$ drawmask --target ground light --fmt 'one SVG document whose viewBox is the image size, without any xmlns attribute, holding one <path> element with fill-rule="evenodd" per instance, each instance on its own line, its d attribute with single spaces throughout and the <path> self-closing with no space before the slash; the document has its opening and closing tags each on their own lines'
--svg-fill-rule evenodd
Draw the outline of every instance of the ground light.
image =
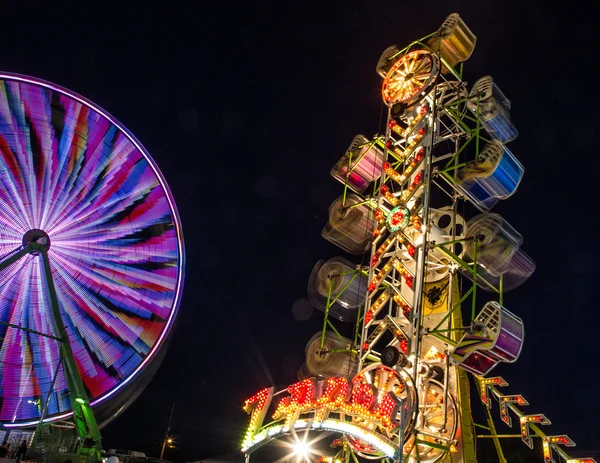
<svg viewBox="0 0 600 463">
<path fill-rule="evenodd" d="M 304 460 L 308 460 L 308 456 L 310 455 L 312 449 L 311 448 L 306 442 L 300 441 L 295 443 L 293 447 L 294 451 L 294 453 L 298 459 L 304 461 Z"/>
<path fill-rule="evenodd" d="M 309 440 L 309 432 L 305 430 L 302 435 L 293 432 L 290 440 L 280 441 L 279 445 L 290 450 L 288 453 L 273 463 L 310 463 L 323 453 L 315 446 L 318 442 L 329 435 L 329 433 L 318 435 Z"/>
<path fill-rule="evenodd" d="M 166 447 L 171 448 L 175 448 L 174 443 L 174 438 L 170 437 L 167 436 L 163 441 L 163 443 L 160 456 L 160 460 L 164 459 L 163 458 L 164 452 Z"/>
</svg>

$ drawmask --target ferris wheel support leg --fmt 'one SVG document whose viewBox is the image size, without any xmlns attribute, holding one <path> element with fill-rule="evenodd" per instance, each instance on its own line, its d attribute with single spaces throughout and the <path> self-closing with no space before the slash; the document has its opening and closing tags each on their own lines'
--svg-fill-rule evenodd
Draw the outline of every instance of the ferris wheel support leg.
<svg viewBox="0 0 600 463">
<path fill-rule="evenodd" d="M 32 252 L 38 251 L 41 247 L 36 243 L 31 243 L 13 254 L 5 260 L 0 263 L 0 271 L 6 268 L 27 254 Z M 52 335 L 28 328 L 19 325 L 6 322 L 0 320 L 0 325 L 2 325 L 20 330 L 40 336 L 59 341 L 62 339 Z"/>
<path fill-rule="evenodd" d="M 93 460 L 101 461 L 101 435 L 89 401 L 88 395 L 78 370 L 68 337 L 60 312 L 47 250 L 41 248 L 40 253 L 42 258 L 52 312 L 52 316 L 56 332 L 61 339 L 61 357 L 64 364 L 64 369 L 70 392 L 70 398 L 76 430 L 82 441 L 81 454 Z"/>
<path fill-rule="evenodd" d="M 0 271 L 4 270 L 7 267 L 35 249 L 36 243 L 31 243 L 24 247 L 17 252 L 16 252 L 0 263 Z"/>
</svg>

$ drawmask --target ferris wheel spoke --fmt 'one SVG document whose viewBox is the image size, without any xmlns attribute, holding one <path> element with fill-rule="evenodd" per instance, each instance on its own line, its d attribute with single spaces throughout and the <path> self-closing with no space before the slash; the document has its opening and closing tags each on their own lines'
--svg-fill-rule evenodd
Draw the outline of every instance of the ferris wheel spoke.
<svg viewBox="0 0 600 463">
<path fill-rule="evenodd" d="M 85 182 L 81 180 L 80 175 L 83 168 L 84 160 L 83 154 L 69 162 L 69 169 L 63 172 L 61 177 L 58 182 L 55 195 L 55 202 L 49 209 L 44 227 L 51 228 L 58 221 L 67 217 L 66 210 L 74 211 L 82 206 L 80 192 L 85 186 Z"/>
<path fill-rule="evenodd" d="M 414 74 L 428 74 L 430 75 L 434 67 L 434 64 L 432 58 L 431 60 L 431 56 L 429 56 L 422 58 L 419 62 L 418 66 L 416 66 L 414 70 L 413 69 Z"/>
<path fill-rule="evenodd" d="M 409 95 L 411 96 L 415 94 L 421 86 L 419 82 L 415 82 L 412 80 L 408 81 L 407 82 L 407 86 Z"/>
<path fill-rule="evenodd" d="M 131 287 L 120 280 L 118 274 L 95 265 L 93 270 L 88 270 L 81 262 L 68 260 L 62 256 L 56 259 L 62 266 L 79 280 L 80 290 L 93 291 L 97 298 L 112 310 L 135 315 L 143 319 L 150 319 L 154 317 L 158 319 L 163 318 L 166 304 L 169 299 L 170 292 L 155 291 L 159 286 L 152 282 L 131 282 Z M 142 305 L 139 298 L 144 295 L 149 296 L 151 292 L 155 292 L 153 301 Z M 137 289 L 132 288 L 135 284 L 139 285 Z"/>
<path fill-rule="evenodd" d="M 125 278 L 122 271 L 116 271 L 106 267 L 99 262 L 94 262 L 91 266 L 94 270 L 82 270 L 83 265 L 80 261 L 63 259 L 63 264 L 75 275 L 81 280 L 80 284 L 92 291 L 109 304 L 114 305 L 114 310 L 135 315 L 144 319 L 154 319 L 158 321 L 163 318 L 169 300 L 172 296 L 175 287 L 170 281 L 171 274 L 167 273 L 163 275 L 157 273 L 155 276 L 151 276 L 151 272 L 131 272 Z M 106 290 L 96 294 L 97 289 L 111 288 L 110 292 Z"/>
<path fill-rule="evenodd" d="M 410 97 L 414 92 L 414 87 L 411 82 L 407 81 L 405 84 L 401 98 L 404 99 L 406 99 Z"/>
<path fill-rule="evenodd" d="M 103 200 L 124 185 L 131 185 L 135 182 L 125 183 L 129 173 L 135 177 L 135 169 L 131 169 L 141 157 L 139 153 L 131 152 L 132 158 L 125 160 L 128 162 L 111 162 L 112 158 L 102 157 L 102 150 L 107 150 L 116 156 L 116 146 L 123 144 L 111 139 L 112 137 L 91 136 L 86 147 L 86 151 L 89 155 L 89 159 L 73 179 L 69 191 L 63 191 L 63 195 L 69 198 L 78 198 L 77 204 L 69 204 L 69 208 L 60 208 L 58 216 L 53 216 L 50 222 L 50 227 L 62 215 L 67 211 L 71 217 L 77 216 L 82 209 L 93 208 L 96 204 L 103 205 Z M 95 180 L 90 183 L 90 178 Z M 103 132 L 106 128 L 100 128 Z M 140 165 L 144 167 L 145 163 Z"/>
<path fill-rule="evenodd" d="M 103 224 L 97 227 L 82 227 L 77 234 L 75 229 L 64 234 L 62 239 L 56 242 L 62 246 L 73 247 L 78 245 L 76 240 L 86 243 L 90 246 L 96 247 L 97 246 L 107 249 L 111 248 L 115 250 L 121 249 L 125 251 L 127 247 L 147 244 L 149 246 L 154 245 L 158 245 L 165 248 L 168 246 L 170 237 L 172 237 L 173 229 L 172 225 L 165 217 L 162 221 L 150 212 L 140 216 L 138 225 L 134 229 L 131 223 L 125 220 L 118 224 L 114 224 L 112 230 L 109 224 Z"/>
<path fill-rule="evenodd" d="M 54 233 L 61 232 L 61 237 L 66 239 L 88 233 L 96 236 L 100 239 L 117 239 L 124 234 L 128 235 L 161 223 L 170 224 L 171 222 L 168 212 L 169 202 L 160 194 L 160 190 L 156 189 L 149 192 L 140 193 L 141 197 L 134 193 L 126 204 L 115 203 L 113 208 L 108 209 L 100 216 L 91 212 L 86 218 L 72 220 L 52 229 Z M 135 223 L 130 220 L 131 215 L 136 218 Z"/>
<path fill-rule="evenodd" d="M 0 174 L 0 181 L 3 185 L 3 189 L 0 193 L 0 210 L 8 214 L 7 218 L 12 218 L 18 225 L 24 229 L 29 229 L 33 223 L 33 218 L 31 217 L 29 209 L 23 199 L 26 196 L 25 191 L 26 187 L 21 178 L 15 179 L 11 178 L 9 173 L 6 171 Z M 15 174 L 21 177 L 20 171 Z M 14 176 L 14 171 L 10 171 Z"/>
<path fill-rule="evenodd" d="M 32 224 L 38 224 L 40 217 L 40 199 L 44 182 L 48 174 L 46 168 L 47 161 L 44 148 L 49 148 L 47 134 L 49 130 L 48 123 L 44 118 L 29 118 L 30 107 L 24 102 L 31 98 L 37 102 L 44 114 L 45 101 L 38 88 L 31 87 L 22 90 L 21 99 L 13 103 L 13 115 L 16 121 L 15 130 L 23 137 L 15 137 L 15 152 L 23 175 L 25 187 L 24 192 L 27 198 L 26 204 L 30 213 Z M 38 175 L 29 175 L 34 172 Z"/>
<path fill-rule="evenodd" d="M 65 221 L 71 222 L 78 219 L 81 214 L 88 210 L 98 211 L 93 201 L 94 198 L 95 188 L 98 189 L 104 184 L 103 171 L 90 173 L 96 180 L 93 185 L 80 181 L 75 184 L 78 187 L 76 191 L 69 192 L 69 195 L 64 195 L 56 202 L 63 207 L 56 207 L 54 213 L 49 217 L 48 224 L 48 228 L 53 229 L 57 223 L 61 223 Z"/>
<path fill-rule="evenodd" d="M 148 352 L 152 345 L 139 340 L 140 325 L 132 318 L 126 323 L 125 317 L 122 318 L 103 309 L 98 302 L 88 298 L 90 294 L 76 298 L 77 293 L 71 292 L 70 299 L 67 303 L 77 300 L 83 301 L 84 305 L 80 307 L 80 312 L 87 314 L 83 317 L 79 316 L 74 320 L 71 310 L 66 317 L 69 326 L 74 326 L 80 342 L 77 350 L 73 349 L 76 356 L 88 358 L 93 357 L 96 371 L 102 369 L 114 377 L 116 372 L 121 379 L 129 373 L 125 368 L 113 367 L 116 361 L 118 365 L 122 365 L 122 360 L 135 358 L 140 359 Z"/>
<path fill-rule="evenodd" d="M 22 200 L 22 195 L 18 189 L 19 186 L 10 183 L 0 190 L 0 211 L 4 214 L 8 214 L 8 217 L 12 216 L 14 219 L 18 220 L 22 223 L 30 224 L 29 217 L 21 217 L 23 213 L 19 211 L 25 211 L 25 206 Z M 3 183 L 7 183 L 1 174 L 0 175 L 0 180 Z"/>
<path fill-rule="evenodd" d="M 388 86 L 388 91 L 391 92 L 397 92 L 402 89 L 402 81 L 399 79 L 391 82 Z"/>
<path fill-rule="evenodd" d="M 415 74 L 425 69 L 425 70 L 429 70 L 431 67 L 431 58 L 427 56 L 425 57 L 421 57 L 416 64 L 416 66 L 412 69 Z"/>
<path fill-rule="evenodd" d="M 0 275 L 0 298 L 4 301 L 12 301 L 15 296 L 15 288 L 17 288 L 19 284 L 23 284 L 20 280 L 22 276 L 22 269 L 17 266 L 13 265 L 3 271 Z M 0 332 L 6 327 L 0 326 Z M 6 305 L 10 307 L 11 303 Z"/>
<path fill-rule="evenodd" d="M 429 79 L 431 74 L 427 72 L 427 74 L 414 74 L 411 80 L 417 85 L 422 85 Z"/>
<path fill-rule="evenodd" d="M 414 78 L 410 80 L 411 88 L 413 89 L 413 93 L 415 92 L 422 87 L 422 83 L 418 80 Z"/>
<path fill-rule="evenodd" d="M 156 270 L 157 275 L 166 275 L 168 269 L 176 269 L 177 256 L 170 247 L 174 239 L 172 230 L 167 230 L 159 236 L 133 240 L 122 239 L 118 240 L 96 242 L 92 241 L 82 244 L 74 242 L 61 242 L 57 244 L 57 250 L 74 261 L 82 260 L 82 252 L 86 248 L 95 252 L 86 256 L 84 262 L 93 262 L 99 265 L 118 268 L 135 273 L 142 271 L 150 272 Z M 171 283 L 166 283 L 167 288 L 174 286 L 176 279 L 171 272 Z"/>
<path fill-rule="evenodd" d="M 407 60 L 405 65 L 404 68 L 406 72 L 406 73 L 413 72 L 414 72 L 415 68 L 418 64 L 417 56 L 413 55 L 409 55 L 409 59 Z"/>
<path fill-rule="evenodd" d="M 65 122 L 58 145 L 56 149 L 57 161 L 53 176 L 49 186 L 48 191 L 54 198 L 59 197 L 65 190 L 70 177 L 70 173 L 76 165 L 74 161 L 74 157 L 80 156 L 83 150 L 80 133 L 86 132 L 84 128 L 77 130 L 77 122 L 80 115 L 87 108 L 79 103 L 69 108 L 69 113 L 65 115 Z M 42 229 L 48 226 L 48 216 L 52 214 L 53 207 L 46 207 L 40 225 Z"/>
<path fill-rule="evenodd" d="M 55 246 L 63 253 L 75 259 L 82 256 L 86 251 L 95 256 L 95 259 L 104 262 L 118 262 L 125 266 L 131 266 L 136 269 L 157 270 L 176 269 L 177 255 L 170 246 L 176 241 L 175 231 L 171 229 L 165 232 L 159 237 L 154 237 L 147 240 L 125 246 L 107 242 L 97 242 L 61 241 Z"/>
</svg>

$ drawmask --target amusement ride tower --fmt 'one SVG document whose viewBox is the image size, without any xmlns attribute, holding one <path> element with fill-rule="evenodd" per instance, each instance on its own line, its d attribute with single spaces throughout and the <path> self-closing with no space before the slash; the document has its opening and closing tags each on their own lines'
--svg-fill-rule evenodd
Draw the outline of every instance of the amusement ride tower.
<svg viewBox="0 0 600 463">
<path fill-rule="evenodd" d="M 476 440 L 492 439 L 500 462 L 506 462 L 500 438 L 517 436 L 531 449 L 539 438 L 545 462 L 592 463 L 592 458 L 571 458 L 564 448 L 575 444 L 567 435 L 546 435 L 542 426 L 551 423 L 543 414 L 530 414 L 524 396 L 505 393 L 506 380 L 491 373 L 497 364 L 517 361 L 524 341 L 523 321 L 503 305 L 503 294 L 524 283 L 536 268 L 534 262 L 523 250 L 523 237 L 492 208 L 497 202 L 511 196 L 519 185 L 525 170 L 508 146 L 518 133 L 510 118 L 510 103 L 491 76 L 484 76 L 471 85 L 462 80 L 462 66 L 475 49 L 476 37 L 457 13 L 449 15 L 438 30 L 402 49 L 392 46 L 383 52 L 375 69 L 382 79 L 382 99 L 388 111 L 385 132 L 372 138 L 358 135 L 330 173 L 344 185 L 342 195 L 332 203 L 322 236 L 350 255 L 367 257 L 357 264 L 342 256 L 318 262 L 308 280 L 309 301 L 324 313 L 323 330 L 307 342 L 305 362 L 298 373 L 298 382 L 279 392 L 268 386 L 245 401 L 244 408 L 251 418 L 241 447 L 248 461 L 256 450 L 274 439 L 293 443 L 292 457 L 299 461 L 352 462 L 371 460 L 386 462 L 477 462 Z M 306 448 L 306 436 L 311 430 L 331 433 L 331 451 L 315 454 Z M 482 403 L 487 425 L 473 423 L 470 381 Z M 519 427 L 516 436 L 498 432 L 494 421 L 495 411 L 506 425 Z"/>
</svg>

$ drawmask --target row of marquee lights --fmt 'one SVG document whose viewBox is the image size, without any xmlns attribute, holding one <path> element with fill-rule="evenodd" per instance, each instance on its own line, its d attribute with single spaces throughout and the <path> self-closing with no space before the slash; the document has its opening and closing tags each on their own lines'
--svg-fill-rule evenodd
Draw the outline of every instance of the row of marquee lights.
<svg viewBox="0 0 600 463">
<path fill-rule="evenodd" d="M 521 395 L 504 395 L 496 388 L 508 386 L 508 383 L 501 377 L 492 377 L 488 378 L 479 378 L 479 383 L 481 386 L 481 393 L 480 398 L 483 404 L 490 408 L 492 407 L 492 398 L 494 398 L 499 402 L 500 417 L 505 424 L 512 427 L 512 420 L 508 410 L 509 408 L 519 419 L 521 439 L 528 447 L 533 448 L 533 440 L 530 433 L 532 426 L 539 425 L 547 425 L 551 424 L 550 420 L 543 414 L 538 414 L 528 415 L 520 411 L 517 406 L 529 405 L 528 401 Z M 566 435 L 546 436 L 539 428 L 535 428 L 536 434 L 541 438 L 544 461 L 546 463 L 556 463 L 551 451 L 553 450 L 558 453 L 566 463 L 597 463 L 593 458 L 571 458 L 558 446 L 575 447 L 575 442 Z"/>
<path fill-rule="evenodd" d="M 404 406 L 403 401 L 390 392 L 380 393 L 372 386 L 355 380 L 351 382 L 345 377 L 333 377 L 323 381 L 310 378 L 292 384 L 285 390 L 289 394 L 281 398 L 272 414 L 273 421 L 263 428 L 264 421 L 271 406 L 274 395 L 274 388 L 264 388 L 244 402 L 243 410 L 251 415 L 242 446 L 242 451 L 249 453 L 268 440 L 290 433 L 291 429 L 300 430 L 327 430 L 341 432 L 359 439 L 392 459 L 398 456 L 400 448 L 374 429 L 378 427 L 391 432 L 402 426 L 400 409 Z M 518 410 L 515 405 L 529 405 L 522 395 L 502 395 L 495 386 L 508 386 L 507 382 L 501 377 L 479 378 L 481 386 L 481 401 L 491 409 L 491 395 L 499 401 L 501 420 L 512 427 L 512 421 L 508 411 L 509 407 L 519 418 L 521 437 L 525 444 L 533 449 L 533 442 L 529 429 L 534 424 L 549 425 L 551 421 L 542 414 L 527 415 Z M 564 458 L 566 463 L 597 463 L 591 458 L 569 458 L 557 445 L 564 445 L 572 448 L 576 443 L 566 435 L 547 436 L 536 430 L 542 441 L 544 463 L 555 463 L 552 453 L 552 448 Z M 329 418 L 331 412 L 341 413 L 356 422 Z M 312 414 L 312 419 L 300 419 L 300 415 Z"/>
<path fill-rule="evenodd" d="M 370 444 L 392 458 L 399 451 L 399 447 L 391 443 L 383 434 L 372 429 L 380 429 L 384 432 L 390 433 L 402 427 L 406 404 L 392 392 L 379 391 L 372 385 L 360 382 L 360 374 L 352 381 L 345 377 L 332 377 L 319 382 L 314 378 L 308 378 L 293 384 L 286 389 L 288 394 L 280 399 L 271 416 L 275 422 L 283 421 L 283 424 L 273 424 L 261 429 L 271 405 L 275 390 L 271 387 L 263 389 L 245 401 L 243 409 L 251 415 L 242 446 L 243 452 L 250 452 L 267 438 L 272 438 L 293 428 L 327 429 L 341 431 L 356 437 Z M 351 418 L 353 422 L 348 422 L 343 419 L 337 420 L 328 418 L 330 413 L 339 413 L 345 417 Z M 300 415 L 312 413 L 312 420 L 299 420 Z"/>
</svg>

